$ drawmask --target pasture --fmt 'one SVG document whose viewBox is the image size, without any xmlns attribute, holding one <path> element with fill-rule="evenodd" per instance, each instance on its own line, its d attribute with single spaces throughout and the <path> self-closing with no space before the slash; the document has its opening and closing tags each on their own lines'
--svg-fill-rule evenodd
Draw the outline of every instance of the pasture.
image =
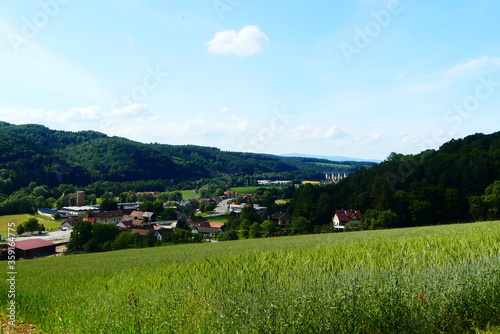
<svg viewBox="0 0 500 334">
<path fill-rule="evenodd" d="M 12 215 L 0 216 L 0 235 L 5 237 L 8 233 L 8 224 L 12 222 L 14 222 L 16 227 L 23 223 L 25 221 L 29 218 L 33 216 L 32 215 L 26 214 L 22 214 L 18 215 Z"/>
<path fill-rule="evenodd" d="M 17 263 L 18 277 L 16 299 L 18 317 L 36 324 L 41 329 L 49 333 L 461 333 L 500 326 L 500 222 L 482 223 L 388 230 L 370 231 L 245 240 L 207 244 L 193 244 L 21 261 Z M 0 295 L 8 295 L 4 270 L 0 276 Z M 5 310 L 7 299 L 0 300 L 1 309 Z"/>
<path fill-rule="evenodd" d="M 53 229 L 57 229 L 61 225 L 61 221 L 54 221 L 48 217 L 44 217 L 39 215 L 21 214 L 16 215 L 12 215 L 0 216 L 0 236 L 7 236 L 8 232 L 8 223 L 14 222 L 16 228 L 25 221 L 32 217 L 38 219 L 39 223 L 44 225 L 47 230 Z"/>
<path fill-rule="evenodd" d="M 184 190 L 180 191 L 182 195 L 183 200 L 186 201 L 194 200 L 199 198 L 199 196 L 194 189 L 190 190 Z"/>
</svg>

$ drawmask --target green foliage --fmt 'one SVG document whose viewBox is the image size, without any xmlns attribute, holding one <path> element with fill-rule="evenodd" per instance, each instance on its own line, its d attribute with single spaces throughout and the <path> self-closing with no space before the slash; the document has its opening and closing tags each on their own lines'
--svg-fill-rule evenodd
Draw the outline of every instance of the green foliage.
<svg viewBox="0 0 500 334">
<path fill-rule="evenodd" d="M 21 224 L 18 225 L 16 231 L 17 234 L 20 235 L 26 232 L 31 232 L 33 235 L 33 232 L 38 231 L 43 231 L 45 230 L 45 226 L 43 224 L 39 224 L 38 220 L 34 217 L 30 217 L 25 221 Z"/>
<path fill-rule="evenodd" d="M 100 210 L 105 211 L 114 211 L 118 209 L 118 202 L 113 198 L 105 197 L 101 199 L 101 204 Z"/>
<path fill-rule="evenodd" d="M 493 184 L 489 185 L 485 190 L 484 195 L 480 196 L 474 196 L 469 199 L 471 216 L 477 221 L 488 219 L 494 220 L 496 219 L 500 219 L 500 180 L 496 180 Z"/>
<path fill-rule="evenodd" d="M 226 229 L 226 231 L 222 232 L 220 232 L 217 236 L 217 240 L 219 241 L 223 241 L 238 240 L 238 234 L 236 230 L 232 229 Z"/>
<path fill-rule="evenodd" d="M 265 233 L 266 236 L 269 236 L 276 232 L 278 229 L 277 224 L 275 221 L 271 220 L 265 220 L 262 224 L 262 228 Z"/>
<path fill-rule="evenodd" d="M 124 249 L 133 248 L 137 247 L 137 235 L 134 233 L 125 231 L 120 233 L 112 243 L 112 249 L 117 250 Z"/>
<path fill-rule="evenodd" d="M 91 240 L 92 236 L 92 226 L 91 222 L 87 221 L 80 221 L 75 224 L 70 235 L 70 239 L 67 245 L 68 253 L 77 252 L 82 252 L 86 244 Z"/>
<path fill-rule="evenodd" d="M 21 235 L 26 232 L 25 228 L 23 224 L 19 224 L 17 227 L 16 231 L 18 235 Z"/>
<path fill-rule="evenodd" d="M 240 232 L 242 237 L 244 238 L 248 238 L 249 236 L 249 230 L 252 223 L 249 219 L 241 219 L 239 226 Z"/>
<path fill-rule="evenodd" d="M 291 230 L 293 234 L 302 234 L 308 232 L 311 226 L 310 227 L 311 222 L 305 218 L 303 217 L 297 217 L 292 220 L 292 225 Z"/>
<path fill-rule="evenodd" d="M 259 238 L 261 235 L 261 226 L 258 222 L 254 222 L 251 226 L 250 224 L 248 235 L 249 238 Z"/>
<path fill-rule="evenodd" d="M 252 206 L 246 206 L 241 210 L 240 217 L 240 218 L 244 220 L 248 220 L 252 222 L 255 222 L 259 220 L 259 217 L 254 207 Z"/>
</svg>

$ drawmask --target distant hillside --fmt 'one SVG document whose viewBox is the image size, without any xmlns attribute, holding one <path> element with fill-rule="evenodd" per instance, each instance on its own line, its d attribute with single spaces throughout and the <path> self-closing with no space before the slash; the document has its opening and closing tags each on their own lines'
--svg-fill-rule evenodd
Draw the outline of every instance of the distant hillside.
<svg viewBox="0 0 500 334">
<path fill-rule="evenodd" d="M 278 156 L 287 157 L 295 157 L 312 158 L 316 159 L 327 160 L 337 162 L 369 162 L 378 163 L 382 162 L 382 160 L 374 159 L 369 159 L 357 158 L 341 156 L 332 156 L 314 155 L 298 153 L 292 153 L 288 154 L 282 154 Z"/>
<path fill-rule="evenodd" d="M 53 130 L 41 125 L 14 125 L 0 121 L 0 193 L 8 194 L 32 182 L 53 186 L 63 183 L 83 186 L 97 181 L 126 182 L 145 180 L 169 180 L 170 184 L 199 179 L 220 177 L 226 175 L 243 175 L 295 179 L 323 179 L 322 168 L 317 167 L 326 161 L 297 158 L 285 158 L 272 155 L 232 152 L 226 152 L 216 148 L 184 145 L 145 144 L 118 137 L 111 137 L 95 131 L 86 131 L 74 132 Z M 353 170 L 359 167 L 349 165 L 348 168 Z"/>
</svg>

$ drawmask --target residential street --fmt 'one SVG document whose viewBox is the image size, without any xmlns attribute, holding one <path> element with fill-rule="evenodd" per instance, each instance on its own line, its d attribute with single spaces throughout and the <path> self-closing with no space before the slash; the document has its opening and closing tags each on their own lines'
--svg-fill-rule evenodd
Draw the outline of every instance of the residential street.
<svg viewBox="0 0 500 334">
<path fill-rule="evenodd" d="M 229 205 L 228 203 L 233 199 L 227 199 L 223 200 L 218 204 L 214 213 L 213 216 L 219 216 L 224 214 L 228 211 L 229 207 Z"/>
</svg>

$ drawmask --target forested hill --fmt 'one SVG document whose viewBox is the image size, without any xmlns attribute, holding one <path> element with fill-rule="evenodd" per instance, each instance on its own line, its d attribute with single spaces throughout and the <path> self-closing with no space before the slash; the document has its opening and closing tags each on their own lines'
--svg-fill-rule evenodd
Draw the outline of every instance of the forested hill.
<svg viewBox="0 0 500 334">
<path fill-rule="evenodd" d="M 51 187 L 62 183 L 83 186 L 99 181 L 122 182 L 161 180 L 171 184 L 208 178 L 239 175 L 291 179 L 324 179 L 321 163 L 332 163 L 318 159 L 311 161 L 298 158 L 285 158 L 272 155 L 231 152 L 225 152 L 216 148 L 187 145 L 182 146 L 158 144 L 145 144 L 118 137 L 111 137 L 95 131 L 86 131 L 74 132 L 53 130 L 41 125 L 14 125 L 0 121 L 0 193 L 8 194 L 33 182 Z M 343 168 L 350 171 L 366 164 L 360 163 L 348 164 Z"/>
<path fill-rule="evenodd" d="M 434 224 L 463 221 L 490 219 L 500 219 L 500 131 L 489 135 L 477 134 L 460 139 L 450 141 L 441 146 L 439 150 L 428 150 L 416 155 L 405 155 L 393 153 L 383 162 L 372 167 L 359 169 L 347 178 L 336 185 L 321 187 L 304 186 L 298 189 L 288 211 L 296 217 L 304 217 L 317 224 L 324 224 L 331 220 L 332 206 L 336 209 L 360 209 L 364 214 L 366 228 L 384 228 Z"/>
</svg>

